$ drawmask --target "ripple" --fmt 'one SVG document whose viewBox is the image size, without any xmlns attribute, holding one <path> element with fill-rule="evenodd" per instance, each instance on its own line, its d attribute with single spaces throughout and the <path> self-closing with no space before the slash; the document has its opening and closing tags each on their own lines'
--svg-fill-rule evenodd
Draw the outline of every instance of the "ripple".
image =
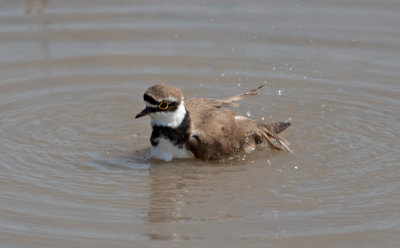
<svg viewBox="0 0 400 248">
<path fill-rule="evenodd" d="M 133 241 L 148 246 L 150 240 L 175 240 L 195 242 L 212 241 L 214 246 L 240 242 L 252 245 L 259 241 L 286 242 L 301 239 L 313 241 L 330 237 L 341 239 L 373 238 L 374 244 L 388 244 L 376 232 L 386 237 L 399 230 L 396 215 L 399 206 L 397 169 L 400 158 L 397 149 L 400 126 L 398 119 L 399 97 L 397 59 L 399 31 L 392 24 L 398 16 L 389 0 L 375 7 L 372 3 L 359 3 L 361 9 L 338 2 L 294 5 L 286 3 L 266 5 L 260 2 L 211 2 L 157 4 L 150 2 L 135 4 L 118 1 L 122 5 L 102 2 L 92 7 L 92 1 L 65 4 L 60 1 L 41 9 L 39 1 L 33 1 L 33 8 L 26 12 L 24 3 L 10 3 L 0 13 L 0 22 L 7 23 L 0 28 L 0 50 L 4 56 L 0 57 L 0 152 L 1 236 L 13 246 L 23 244 L 51 247 L 64 241 L 71 244 L 95 246 L 113 243 L 125 245 Z M 247 155 L 244 160 L 216 164 L 190 160 L 179 161 L 168 164 L 147 159 L 150 130 L 148 120 L 132 118 L 143 108 L 142 94 L 149 85 L 158 82 L 165 82 L 181 88 L 186 96 L 218 97 L 238 94 L 265 82 L 266 86 L 259 96 L 243 100 L 237 112 L 262 121 L 292 120 L 293 124 L 283 135 L 292 143 L 295 154 L 260 151 Z M 381 22 L 370 22 L 371 16 L 379 17 Z"/>
</svg>

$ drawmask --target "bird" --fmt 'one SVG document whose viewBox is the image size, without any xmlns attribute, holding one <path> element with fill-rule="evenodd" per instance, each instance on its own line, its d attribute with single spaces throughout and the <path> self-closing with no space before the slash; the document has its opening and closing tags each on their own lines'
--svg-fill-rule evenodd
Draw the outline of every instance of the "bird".
<svg viewBox="0 0 400 248">
<path fill-rule="evenodd" d="M 282 150 L 292 153 L 289 142 L 278 135 L 291 125 L 291 121 L 283 121 L 267 123 L 263 123 L 238 114 L 230 109 L 225 109 L 239 106 L 236 102 L 248 96 L 257 95 L 264 85 L 259 86 L 245 93 L 220 99 L 202 98 L 193 97 L 185 99 L 180 88 L 161 83 L 148 87 L 143 96 L 145 107 L 135 118 L 150 116 L 150 122 L 152 129 L 150 140 L 151 146 L 150 157 L 168 162 L 174 159 L 195 158 L 207 161 L 223 161 L 245 152 L 249 153 L 259 147 L 267 147 L 271 149 Z"/>
</svg>

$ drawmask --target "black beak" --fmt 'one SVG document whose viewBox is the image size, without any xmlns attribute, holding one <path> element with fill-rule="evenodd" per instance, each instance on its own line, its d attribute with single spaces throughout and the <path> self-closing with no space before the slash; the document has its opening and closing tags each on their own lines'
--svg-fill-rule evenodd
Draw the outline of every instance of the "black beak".
<svg viewBox="0 0 400 248">
<path fill-rule="evenodd" d="M 141 112 L 137 114 L 135 118 L 139 118 L 149 114 L 151 113 L 151 109 L 147 108 L 146 108 L 141 111 Z"/>
</svg>

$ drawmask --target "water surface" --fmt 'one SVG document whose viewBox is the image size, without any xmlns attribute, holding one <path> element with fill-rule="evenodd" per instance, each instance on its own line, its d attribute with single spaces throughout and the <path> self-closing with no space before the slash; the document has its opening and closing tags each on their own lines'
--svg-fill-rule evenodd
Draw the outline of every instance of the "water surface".
<svg viewBox="0 0 400 248">
<path fill-rule="evenodd" d="M 400 3 L 396 1 L 263 1 L 115 1 L 19 1 L 3 0 L 0 14 L 0 247 L 276 247 L 400 247 L 399 149 L 400 129 L 400 69 Z M 157 82 L 165 82 L 181 88 L 186 96 L 223 97 L 240 93 L 265 83 L 266 87 L 259 96 L 245 99 L 237 111 L 260 121 L 292 120 L 293 124 L 284 134 L 295 153 L 259 151 L 238 159 L 219 164 L 188 160 L 165 163 L 145 159 L 151 130 L 147 118 L 135 120 L 134 116 L 143 108 L 142 95 L 147 87 Z"/>
</svg>

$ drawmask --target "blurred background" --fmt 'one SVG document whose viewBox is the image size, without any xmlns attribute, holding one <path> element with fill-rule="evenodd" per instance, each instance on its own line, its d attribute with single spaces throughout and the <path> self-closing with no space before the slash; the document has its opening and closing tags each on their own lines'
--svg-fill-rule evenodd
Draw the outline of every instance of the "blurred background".
<svg viewBox="0 0 400 248">
<path fill-rule="evenodd" d="M 167 247 L 400 247 L 400 171 L 399 167 L 400 111 L 400 2 L 396 0 L 348 0 L 328 1 L 306 0 L 267 1 L 249 0 L 159 1 L 97 0 L 0 0 L 0 247 L 11 247 Z M 243 100 L 238 112 L 260 121 L 292 120 L 293 124 L 284 134 L 295 153 L 259 151 L 224 163 L 205 163 L 194 159 L 164 163 L 147 159 L 151 129 L 147 118 L 135 120 L 134 116 L 143 108 L 142 95 L 147 87 L 160 81 L 181 88 L 185 96 L 224 97 L 244 92 L 261 84 L 267 85 L 259 96 Z"/>
</svg>

